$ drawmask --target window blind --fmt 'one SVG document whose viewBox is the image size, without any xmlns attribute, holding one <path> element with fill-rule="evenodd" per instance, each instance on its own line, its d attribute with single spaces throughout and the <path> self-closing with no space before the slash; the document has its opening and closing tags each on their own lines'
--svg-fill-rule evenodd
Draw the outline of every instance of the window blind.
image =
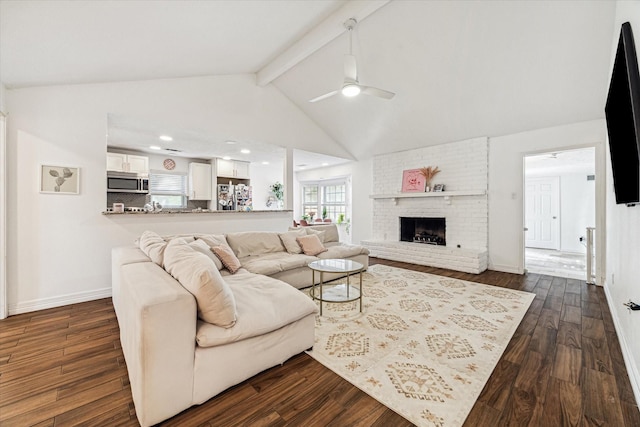
<svg viewBox="0 0 640 427">
<path fill-rule="evenodd" d="M 179 174 L 172 174 L 150 173 L 149 178 L 149 190 L 150 194 L 175 195 L 187 195 L 187 176 Z"/>
</svg>

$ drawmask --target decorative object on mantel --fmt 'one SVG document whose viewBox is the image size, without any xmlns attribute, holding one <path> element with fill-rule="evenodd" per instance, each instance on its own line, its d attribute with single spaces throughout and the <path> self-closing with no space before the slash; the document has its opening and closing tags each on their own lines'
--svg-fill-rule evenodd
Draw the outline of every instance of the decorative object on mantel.
<svg viewBox="0 0 640 427">
<path fill-rule="evenodd" d="M 424 192 L 426 181 L 425 176 L 422 174 L 421 169 L 412 169 L 403 171 L 402 186 L 402 193 L 420 192 Z"/>
<path fill-rule="evenodd" d="M 172 170 L 175 168 L 176 164 L 174 160 L 169 158 L 163 161 L 163 165 L 166 170 Z"/>
<path fill-rule="evenodd" d="M 444 184 L 435 184 L 433 188 L 433 191 L 436 192 L 443 192 L 445 187 Z"/>
<path fill-rule="evenodd" d="M 429 167 L 424 167 L 419 169 L 421 174 L 424 176 L 425 180 L 425 184 L 424 191 L 426 192 L 430 192 L 431 190 L 431 182 L 433 178 L 436 175 L 440 172 L 439 168 L 436 166 L 437 167 L 427 166 Z"/>
<path fill-rule="evenodd" d="M 78 167 L 67 167 L 59 166 L 41 165 L 40 170 L 40 193 L 65 194 L 79 194 L 79 173 L 80 171 Z"/>
</svg>

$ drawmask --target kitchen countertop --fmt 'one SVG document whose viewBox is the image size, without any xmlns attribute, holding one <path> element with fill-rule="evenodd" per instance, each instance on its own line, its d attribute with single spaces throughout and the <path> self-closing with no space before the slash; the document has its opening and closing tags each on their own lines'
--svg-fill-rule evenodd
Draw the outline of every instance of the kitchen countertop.
<svg viewBox="0 0 640 427">
<path fill-rule="evenodd" d="M 200 211 L 194 210 L 163 210 L 159 212 L 122 212 L 124 213 L 109 211 L 102 211 L 101 213 L 104 215 L 160 215 L 183 214 L 233 214 L 235 213 L 240 214 L 263 213 L 282 213 L 293 212 L 293 210 L 260 210 L 242 211 L 230 210 L 218 211 L 204 210 Z"/>
</svg>

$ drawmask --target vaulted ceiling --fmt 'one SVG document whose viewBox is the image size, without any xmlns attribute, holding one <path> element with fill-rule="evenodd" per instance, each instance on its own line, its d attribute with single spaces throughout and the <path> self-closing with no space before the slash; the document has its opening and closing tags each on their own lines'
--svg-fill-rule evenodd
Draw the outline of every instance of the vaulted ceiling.
<svg viewBox="0 0 640 427">
<path fill-rule="evenodd" d="M 227 74 L 257 73 L 259 83 L 265 70 L 277 68 L 270 81 L 326 132 L 356 158 L 482 136 L 496 136 L 557 125 L 602 118 L 613 42 L 615 2 L 607 1 L 293 1 L 61 1 L 0 1 L 0 81 L 9 88 L 54 84 L 68 84 Z M 341 24 L 351 13 L 356 15 L 366 8 L 353 35 L 361 83 L 396 92 L 392 101 L 365 96 L 348 99 L 338 95 L 316 103 L 307 102 L 311 98 L 339 88 L 343 80 L 342 60 L 348 49 L 348 36 Z"/>
</svg>

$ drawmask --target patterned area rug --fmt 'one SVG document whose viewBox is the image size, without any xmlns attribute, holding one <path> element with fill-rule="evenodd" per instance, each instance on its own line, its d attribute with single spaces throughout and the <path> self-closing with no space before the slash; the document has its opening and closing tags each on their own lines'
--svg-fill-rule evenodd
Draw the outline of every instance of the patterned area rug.
<svg viewBox="0 0 640 427">
<path fill-rule="evenodd" d="M 342 303 L 323 303 L 323 316 L 316 317 L 316 343 L 309 355 L 385 405 L 418 426 L 458 426 L 462 425 L 512 336 L 534 298 L 534 294 L 380 265 L 372 265 L 363 275 L 363 313 L 359 312 L 358 302 Z"/>
</svg>

